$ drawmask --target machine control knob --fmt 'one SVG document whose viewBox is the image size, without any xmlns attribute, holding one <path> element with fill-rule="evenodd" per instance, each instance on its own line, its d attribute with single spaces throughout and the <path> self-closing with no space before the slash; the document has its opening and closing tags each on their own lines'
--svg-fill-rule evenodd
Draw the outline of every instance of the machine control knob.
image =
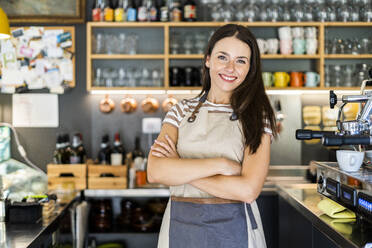
<svg viewBox="0 0 372 248">
<path fill-rule="evenodd" d="M 323 174 L 320 174 L 317 180 L 318 186 L 317 184 L 318 188 L 318 192 L 320 193 L 324 192 L 325 188 L 325 182 Z"/>
<path fill-rule="evenodd" d="M 337 103 L 337 96 L 332 89 L 330 92 L 330 107 L 332 110 Z"/>
</svg>

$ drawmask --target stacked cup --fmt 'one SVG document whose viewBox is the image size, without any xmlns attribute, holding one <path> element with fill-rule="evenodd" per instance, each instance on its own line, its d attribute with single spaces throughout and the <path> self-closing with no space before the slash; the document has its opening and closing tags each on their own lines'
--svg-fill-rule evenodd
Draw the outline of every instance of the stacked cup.
<svg viewBox="0 0 372 248">
<path fill-rule="evenodd" d="M 316 27 L 307 27 L 305 28 L 306 46 L 306 54 L 310 54 L 311 55 L 316 54 L 317 50 L 318 43 L 317 38 L 317 31 Z"/>
<path fill-rule="evenodd" d="M 294 54 L 300 55 L 305 53 L 306 51 L 306 42 L 304 38 L 304 28 L 302 27 L 293 27 L 291 30 L 292 35 L 293 39 L 293 48 Z"/>
<path fill-rule="evenodd" d="M 280 53 L 283 54 L 291 54 L 292 52 L 292 37 L 291 28 L 286 26 L 282 27 L 281 27 L 277 30 L 279 31 L 280 47 Z"/>
</svg>

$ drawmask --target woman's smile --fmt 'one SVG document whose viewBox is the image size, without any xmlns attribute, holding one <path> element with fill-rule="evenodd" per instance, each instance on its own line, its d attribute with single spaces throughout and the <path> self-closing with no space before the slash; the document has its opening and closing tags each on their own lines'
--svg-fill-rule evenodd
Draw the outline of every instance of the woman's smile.
<svg viewBox="0 0 372 248">
<path fill-rule="evenodd" d="M 234 76 L 230 76 L 223 74 L 219 74 L 220 78 L 225 81 L 229 83 L 232 83 L 238 78 Z"/>
</svg>

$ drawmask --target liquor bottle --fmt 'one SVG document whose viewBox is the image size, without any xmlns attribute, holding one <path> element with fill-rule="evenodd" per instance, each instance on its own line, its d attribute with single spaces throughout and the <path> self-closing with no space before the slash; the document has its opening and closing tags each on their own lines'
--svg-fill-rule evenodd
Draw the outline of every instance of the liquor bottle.
<svg viewBox="0 0 372 248">
<path fill-rule="evenodd" d="M 86 161 L 86 152 L 84 147 L 82 143 L 82 135 L 79 133 L 77 133 L 73 135 L 72 148 L 70 159 L 70 163 L 73 164 L 78 164 L 85 163 Z"/>
<path fill-rule="evenodd" d="M 147 12 L 148 14 L 148 21 L 154 22 L 160 20 L 158 19 L 159 17 L 159 12 L 155 2 L 155 0 L 149 0 L 148 2 L 149 4 Z"/>
<path fill-rule="evenodd" d="M 135 148 L 133 152 L 133 160 L 137 158 L 137 157 L 141 157 L 144 158 L 144 153 L 141 148 L 140 139 L 141 138 L 137 136 L 135 139 Z"/>
<path fill-rule="evenodd" d="M 120 22 L 125 21 L 127 20 L 127 16 L 126 13 L 128 6 L 128 0 L 119 0 L 114 12 L 114 18 L 116 22 Z"/>
<path fill-rule="evenodd" d="M 111 163 L 110 159 L 111 155 L 111 149 L 109 143 L 109 137 L 107 134 L 103 136 L 102 139 L 99 152 L 98 155 L 98 160 L 100 164 L 105 164 L 109 165 Z"/>
<path fill-rule="evenodd" d="M 184 18 L 185 21 L 196 21 L 196 10 L 197 12 L 196 4 L 194 0 L 186 0 L 186 1 L 183 8 Z"/>
<path fill-rule="evenodd" d="M 168 0 L 164 0 L 163 4 L 160 9 L 160 21 L 165 22 L 169 21 L 169 9 Z"/>
<path fill-rule="evenodd" d="M 170 12 L 170 20 L 173 22 L 178 22 L 182 21 L 182 11 L 180 2 L 177 1 L 179 0 L 174 0 L 172 4 L 172 6 Z"/>
<path fill-rule="evenodd" d="M 141 4 L 139 5 L 137 13 L 138 13 L 137 18 L 138 21 L 142 22 L 147 21 L 148 14 L 147 12 L 147 8 L 148 2 L 151 0 L 143 0 Z"/>
<path fill-rule="evenodd" d="M 115 133 L 115 137 L 114 146 L 112 150 L 111 157 L 111 164 L 114 165 L 122 165 L 124 164 L 125 154 L 126 154 L 120 138 L 120 134 L 119 133 Z"/>
<path fill-rule="evenodd" d="M 68 134 L 64 134 L 63 137 L 63 151 L 61 159 L 62 164 L 69 164 L 70 162 L 71 151 L 72 151 L 70 144 L 70 139 Z"/>
<path fill-rule="evenodd" d="M 92 20 L 95 21 L 103 21 L 102 16 L 102 12 L 101 14 L 102 9 L 101 9 L 103 4 L 103 0 L 96 0 L 94 6 L 93 4 L 92 13 Z"/>
<path fill-rule="evenodd" d="M 58 135 L 57 138 L 56 145 L 56 149 L 53 154 L 53 163 L 56 164 L 62 164 L 62 155 L 64 151 L 63 150 L 63 139 L 61 135 Z"/>
<path fill-rule="evenodd" d="M 112 5 L 112 1 L 110 0 L 105 0 L 104 11 L 104 21 L 113 21 L 114 19 L 114 10 Z"/>
<path fill-rule="evenodd" d="M 127 11 L 127 21 L 131 22 L 135 22 L 137 19 L 137 11 L 136 7 L 134 3 L 134 0 L 129 0 L 129 3 Z"/>
</svg>

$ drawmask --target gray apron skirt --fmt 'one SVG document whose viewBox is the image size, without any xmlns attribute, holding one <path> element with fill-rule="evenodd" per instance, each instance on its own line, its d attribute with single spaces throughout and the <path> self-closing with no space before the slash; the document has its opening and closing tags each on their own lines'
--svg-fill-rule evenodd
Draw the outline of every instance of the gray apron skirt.
<svg viewBox="0 0 372 248">
<path fill-rule="evenodd" d="M 214 198 L 190 198 L 172 197 L 169 237 L 169 248 L 204 248 L 208 247 L 219 248 L 248 248 L 248 231 L 246 219 L 246 208 L 249 217 L 252 230 L 258 229 L 257 224 L 250 205 L 240 202 L 236 202 L 227 200 L 224 202 L 218 203 Z"/>
</svg>

